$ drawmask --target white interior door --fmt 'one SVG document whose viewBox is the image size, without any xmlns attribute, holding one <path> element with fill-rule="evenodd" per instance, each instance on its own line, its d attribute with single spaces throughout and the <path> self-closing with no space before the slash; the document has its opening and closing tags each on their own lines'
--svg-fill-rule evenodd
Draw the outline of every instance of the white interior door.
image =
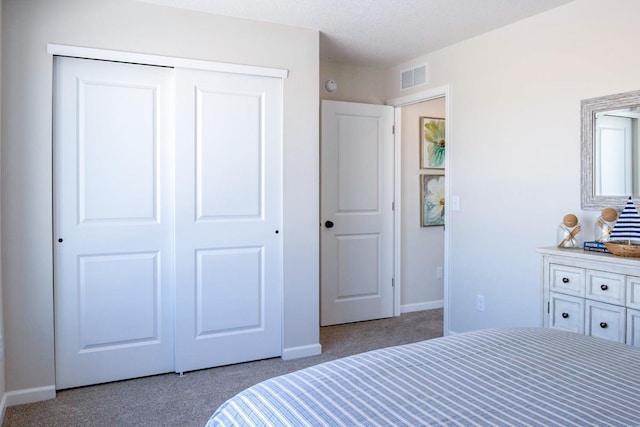
<svg viewBox="0 0 640 427">
<path fill-rule="evenodd" d="M 170 123 L 171 69 L 109 62 L 56 57 L 54 91 L 55 112 L 54 125 L 55 341 L 56 361 L 56 387 L 60 389 L 171 371 L 173 367 L 173 218 Z"/>
<path fill-rule="evenodd" d="M 215 73 L 193 70 L 176 70 L 176 184 L 177 188 L 176 233 L 178 237 L 176 249 L 176 368 L 178 372 L 277 356 L 281 355 L 282 243 L 282 79 L 223 73 Z"/>
<path fill-rule="evenodd" d="M 389 106 L 328 101 L 322 101 L 321 177 L 321 326 L 389 317 L 393 315 L 393 232 L 394 146 L 393 133 L 394 109 Z"/>
</svg>

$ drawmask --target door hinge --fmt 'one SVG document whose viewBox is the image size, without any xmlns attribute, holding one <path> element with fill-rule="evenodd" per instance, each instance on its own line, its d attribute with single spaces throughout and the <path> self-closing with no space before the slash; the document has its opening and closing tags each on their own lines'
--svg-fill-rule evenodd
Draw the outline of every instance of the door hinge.
<svg viewBox="0 0 640 427">
<path fill-rule="evenodd" d="M 547 305 L 547 312 L 549 315 L 550 311 L 550 302 L 548 302 Z"/>
<path fill-rule="evenodd" d="M 392 211 L 395 211 L 395 202 L 392 202 L 391 206 L 392 204 Z"/>
<path fill-rule="evenodd" d="M 395 135 L 395 125 L 392 125 L 392 134 Z"/>
<path fill-rule="evenodd" d="M 392 287 L 396 287 L 395 286 L 394 278 L 392 278 L 391 285 L 392 283 Z"/>
</svg>

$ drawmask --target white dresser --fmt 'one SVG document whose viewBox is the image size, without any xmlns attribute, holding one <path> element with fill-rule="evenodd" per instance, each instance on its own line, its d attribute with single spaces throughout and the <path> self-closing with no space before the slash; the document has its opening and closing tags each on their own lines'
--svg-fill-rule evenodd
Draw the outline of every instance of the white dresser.
<svg viewBox="0 0 640 427">
<path fill-rule="evenodd" d="M 627 258 L 576 249 L 561 249 L 554 247 L 537 248 L 542 257 L 542 277 L 543 305 L 542 310 L 543 326 L 576 332 L 621 342 L 640 347 L 640 258 Z"/>
</svg>

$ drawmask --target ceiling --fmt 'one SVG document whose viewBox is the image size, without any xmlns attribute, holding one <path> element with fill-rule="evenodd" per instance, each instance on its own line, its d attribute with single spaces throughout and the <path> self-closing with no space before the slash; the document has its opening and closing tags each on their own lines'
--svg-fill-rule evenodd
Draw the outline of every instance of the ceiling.
<svg viewBox="0 0 640 427">
<path fill-rule="evenodd" d="M 387 68 L 440 49 L 567 3 L 574 0 L 138 0 L 143 2 L 228 16 L 320 30 L 320 54 L 322 60 L 348 64 Z"/>
</svg>

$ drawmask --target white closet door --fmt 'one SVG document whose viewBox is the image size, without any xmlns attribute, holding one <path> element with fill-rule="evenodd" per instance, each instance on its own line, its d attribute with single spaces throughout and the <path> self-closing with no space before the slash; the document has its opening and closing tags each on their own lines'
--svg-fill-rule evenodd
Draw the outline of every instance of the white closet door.
<svg viewBox="0 0 640 427">
<path fill-rule="evenodd" d="M 274 78 L 178 69 L 176 73 L 176 217 L 176 372 L 185 371 L 277 356 L 281 355 L 282 270 L 282 80 Z"/>
<path fill-rule="evenodd" d="M 170 142 L 172 70 L 158 67 L 57 57 L 55 61 L 54 176 L 55 313 L 56 387 L 60 389 L 171 371 L 174 365 L 173 352 L 173 199 Z"/>
</svg>

